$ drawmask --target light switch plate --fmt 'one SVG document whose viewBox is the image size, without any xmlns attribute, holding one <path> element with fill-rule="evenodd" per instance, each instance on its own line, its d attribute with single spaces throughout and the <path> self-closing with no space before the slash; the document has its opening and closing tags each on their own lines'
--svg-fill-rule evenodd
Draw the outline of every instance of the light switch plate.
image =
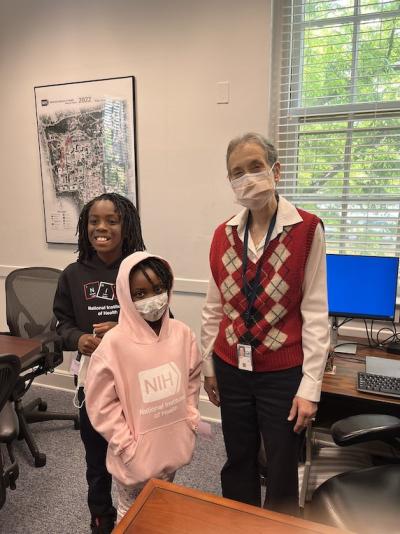
<svg viewBox="0 0 400 534">
<path fill-rule="evenodd" d="M 230 95 L 230 85 L 229 81 L 220 81 L 222 82 L 217 82 L 217 103 L 220 104 L 227 104 L 229 103 Z"/>
</svg>

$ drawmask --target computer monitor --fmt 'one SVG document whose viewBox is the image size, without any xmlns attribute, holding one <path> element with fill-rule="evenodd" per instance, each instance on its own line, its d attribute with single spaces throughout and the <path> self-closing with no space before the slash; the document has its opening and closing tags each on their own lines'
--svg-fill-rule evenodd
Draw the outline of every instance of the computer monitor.
<svg viewBox="0 0 400 534">
<path fill-rule="evenodd" d="M 396 301 L 399 261 L 398 257 L 384 257 L 353 255 L 327 254 L 327 279 L 329 316 L 336 317 L 394 321 Z"/>
</svg>

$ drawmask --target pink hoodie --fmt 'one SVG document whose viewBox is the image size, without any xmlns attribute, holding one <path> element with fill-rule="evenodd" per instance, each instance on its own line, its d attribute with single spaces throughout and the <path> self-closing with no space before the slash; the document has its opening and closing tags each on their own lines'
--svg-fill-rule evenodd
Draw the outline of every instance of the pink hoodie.
<svg viewBox="0 0 400 534">
<path fill-rule="evenodd" d="M 145 482 L 151 478 L 163 476 L 190 462 L 194 450 L 196 429 L 199 421 L 198 401 L 200 385 L 200 366 L 201 360 L 194 335 L 188 326 L 179 321 L 169 318 L 168 310 L 163 316 L 161 329 L 158 336 L 140 315 L 131 299 L 129 284 L 129 273 L 136 264 L 152 255 L 145 252 L 137 252 L 126 258 L 121 264 L 117 278 L 116 287 L 120 307 L 119 324 L 108 332 L 90 359 L 85 388 L 87 411 L 94 428 L 108 440 L 107 469 L 118 481 L 127 486 L 134 486 Z"/>
</svg>

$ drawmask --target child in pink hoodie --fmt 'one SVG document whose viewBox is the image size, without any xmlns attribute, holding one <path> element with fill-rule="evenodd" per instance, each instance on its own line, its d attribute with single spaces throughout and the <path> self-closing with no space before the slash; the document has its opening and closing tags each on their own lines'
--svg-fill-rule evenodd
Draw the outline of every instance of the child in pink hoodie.
<svg viewBox="0 0 400 534">
<path fill-rule="evenodd" d="M 90 419 L 95 429 L 108 440 L 107 468 L 116 481 L 118 492 L 118 521 L 124 515 L 145 483 L 151 478 L 173 479 L 176 470 L 190 462 L 193 454 L 197 427 L 199 420 L 198 401 L 200 386 L 200 368 L 201 360 L 194 335 L 187 325 L 169 317 L 168 306 L 173 280 L 171 269 L 165 260 L 144 252 L 137 252 L 127 257 L 121 264 L 117 278 L 116 287 L 120 308 L 118 325 L 108 332 L 91 357 L 85 385 L 86 407 Z"/>
</svg>

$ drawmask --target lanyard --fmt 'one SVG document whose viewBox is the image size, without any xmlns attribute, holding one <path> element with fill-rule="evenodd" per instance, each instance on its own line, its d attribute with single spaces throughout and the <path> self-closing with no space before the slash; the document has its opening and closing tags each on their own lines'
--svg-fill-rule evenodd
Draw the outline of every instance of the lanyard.
<svg viewBox="0 0 400 534">
<path fill-rule="evenodd" d="M 265 240 L 262 254 L 258 262 L 255 278 L 252 283 L 248 282 L 246 278 L 246 274 L 248 261 L 248 244 L 250 211 L 247 219 L 244 236 L 244 246 L 242 262 L 243 268 L 242 278 L 243 282 L 243 287 L 247 302 L 247 308 L 244 316 L 246 327 L 249 327 L 251 310 L 255 300 L 260 279 L 260 275 L 266 249 L 270 241 L 271 236 L 276 224 L 277 210 L 276 210 L 271 220 Z"/>
</svg>

